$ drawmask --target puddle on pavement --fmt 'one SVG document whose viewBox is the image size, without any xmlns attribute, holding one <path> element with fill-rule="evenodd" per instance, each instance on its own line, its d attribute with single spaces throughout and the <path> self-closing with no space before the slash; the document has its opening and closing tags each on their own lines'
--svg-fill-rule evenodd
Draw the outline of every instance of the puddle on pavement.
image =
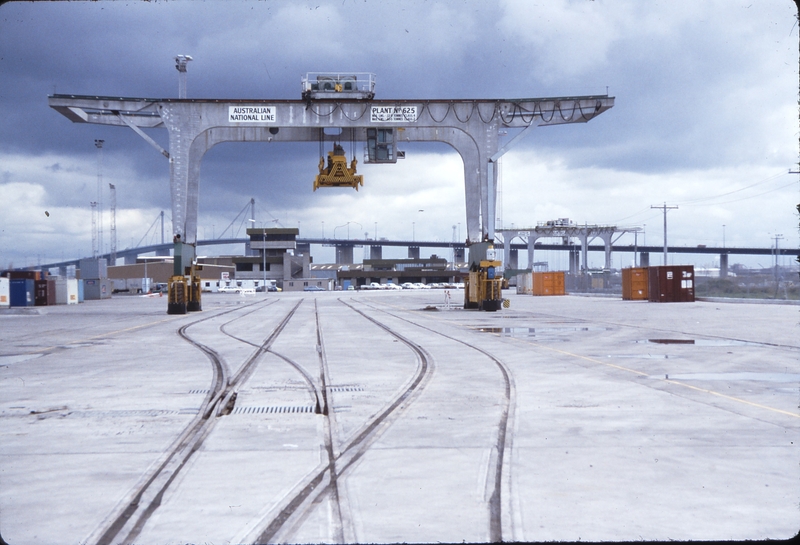
<svg viewBox="0 0 800 545">
<path fill-rule="evenodd" d="M 638 344 L 645 343 L 671 345 L 689 345 L 714 347 L 735 346 L 764 346 L 760 343 L 728 339 L 649 339 L 633 341 Z"/>
<path fill-rule="evenodd" d="M 497 334 L 506 337 L 534 337 L 538 335 L 543 335 L 555 333 L 573 332 L 580 331 L 605 331 L 611 329 L 603 327 L 593 327 L 588 327 L 495 327 L 478 327 L 476 331 Z"/>
<path fill-rule="evenodd" d="M 699 373 L 677 374 L 669 374 L 669 379 L 680 380 L 717 381 L 751 381 L 774 382 L 787 383 L 800 382 L 800 374 L 792 373 L 769 373 L 747 372 L 722 372 L 720 373 Z M 648 377 L 655 379 L 664 379 L 664 375 L 655 375 Z"/>
</svg>

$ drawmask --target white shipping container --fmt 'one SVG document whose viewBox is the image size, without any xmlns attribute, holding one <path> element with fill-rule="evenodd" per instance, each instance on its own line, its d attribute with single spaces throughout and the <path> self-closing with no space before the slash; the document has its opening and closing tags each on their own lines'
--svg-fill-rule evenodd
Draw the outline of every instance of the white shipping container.
<svg viewBox="0 0 800 545">
<path fill-rule="evenodd" d="M 67 304 L 78 304 L 79 300 L 79 295 L 78 280 L 74 278 L 68 278 L 66 282 L 67 286 Z"/>
<path fill-rule="evenodd" d="M 10 307 L 10 288 L 9 279 L 4 277 L 0 277 L 0 308 Z"/>
<path fill-rule="evenodd" d="M 129 278 L 125 279 L 112 279 L 112 288 L 114 293 L 144 294 L 148 293 L 153 285 L 151 278 Z"/>
<path fill-rule="evenodd" d="M 516 275 L 516 293 L 518 294 L 533 295 L 533 278 L 531 272 L 527 272 Z"/>
</svg>

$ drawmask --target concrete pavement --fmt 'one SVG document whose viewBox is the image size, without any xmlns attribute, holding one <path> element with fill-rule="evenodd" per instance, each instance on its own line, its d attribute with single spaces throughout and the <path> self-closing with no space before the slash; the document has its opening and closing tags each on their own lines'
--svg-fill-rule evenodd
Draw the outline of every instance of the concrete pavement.
<svg viewBox="0 0 800 545">
<path fill-rule="evenodd" d="M 457 308 L 444 310 L 444 293 L 436 290 L 392 292 L 270 293 L 247 297 L 231 294 L 204 295 L 203 313 L 168 317 L 164 298 L 120 297 L 77 305 L 39 308 L 30 315 L 0 310 L 0 533 L 8 543 L 83 543 L 97 537 L 97 529 L 125 502 L 196 414 L 213 377 L 208 357 L 175 334 L 180 326 L 204 319 L 186 329 L 189 336 L 216 349 L 233 375 L 300 298 L 303 302 L 240 391 L 232 414 L 218 418 L 199 450 L 189 458 L 137 536 L 135 543 L 241 543 L 260 535 L 312 476 L 328 470 L 331 456 L 338 460 L 313 498 L 295 512 L 273 536 L 289 542 L 371 542 L 490 541 L 492 520 L 497 520 L 504 541 L 678 539 L 786 539 L 799 530 L 800 352 L 798 306 L 706 302 L 661 304 L 605 298 L 508 296 L 512 308 L 491 314 Z M 306 370 L 315 389 L 326 392 L 329 416 L 313 414 L 314 390 L 297 368 Z M 410 385 L 414 389 L 374 430 L 368 427 Z M 502 458 L 498 504 L 491 503 L 499 454 Z M 504 450 L 498 444 L 504 410 L 508 409 Z M 418 346 L 424 358 L 402 341 Z"/>
</svg>

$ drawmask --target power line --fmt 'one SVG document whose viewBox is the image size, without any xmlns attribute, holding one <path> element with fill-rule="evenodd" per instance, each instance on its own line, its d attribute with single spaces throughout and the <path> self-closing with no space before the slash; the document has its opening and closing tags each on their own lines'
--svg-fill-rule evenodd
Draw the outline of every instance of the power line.
<svg viewBox="0 0 800 545">
<path fill-rule="evenodd" d="M 793 181 L 788 184 L 783 185 L 758 194 L 752 195 L 731 200 L 722 202 L 714 203 L 695 204 L 691 204 L 681 203 L 685 206 L 704 206 L 717 205 L 728 204 L 750 199 L 764 195 L 797 184 L 797 181 Z"/>
<path fill-rule="evenodd" d="M 715 199 L 740 192 L 775 179 L 788 174 L 790 172 L 782 172 L 782 173 L 773 175 L 752 184 L 735 190 L 720 194 L 688 200 L 680 203 L 682 205 L 687 205 L 702 201 Z"/>
</svg>

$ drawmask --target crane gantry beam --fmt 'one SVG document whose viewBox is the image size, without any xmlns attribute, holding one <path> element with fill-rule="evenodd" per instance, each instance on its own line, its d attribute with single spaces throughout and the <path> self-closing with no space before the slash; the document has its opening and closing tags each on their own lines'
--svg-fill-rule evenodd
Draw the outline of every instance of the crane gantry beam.
<svg viewBox="0 0 800 545">
<path fill-rule="evenodd" d="M 411 100 L 315 99 L 295 100 L 162 99 L 55 94 L 48 97 L 50 106 L 74 122 L 132 127 L 169 160 L 174 236 L 185 243 L 193 245 L 196 241 L 199 194 L 199 176 L 201 159 L 208 150 L 221 142 L 293 142 L 331 140 L 366 141 L 369 128 L 393 129 L 399 142 L 445 142 L 459 152 L 464 164 L 467 242 L 475 243 L 494 236 L 496 183 L 497 171 L 491 165 L 508 146 L 501 148 L 500 133 L 505 129 L 528 129 L 533 127 L 587 122 L 614 106 L 614 98 L 606 95 L 540 98 L 467 100 Z M 169 149 L 165 151 L 140 129 L 165 128 L 169 136 Z M 342 132 L 335 136 L 323 134 L 325 128 L 339 128 Z"/>
</svg>

